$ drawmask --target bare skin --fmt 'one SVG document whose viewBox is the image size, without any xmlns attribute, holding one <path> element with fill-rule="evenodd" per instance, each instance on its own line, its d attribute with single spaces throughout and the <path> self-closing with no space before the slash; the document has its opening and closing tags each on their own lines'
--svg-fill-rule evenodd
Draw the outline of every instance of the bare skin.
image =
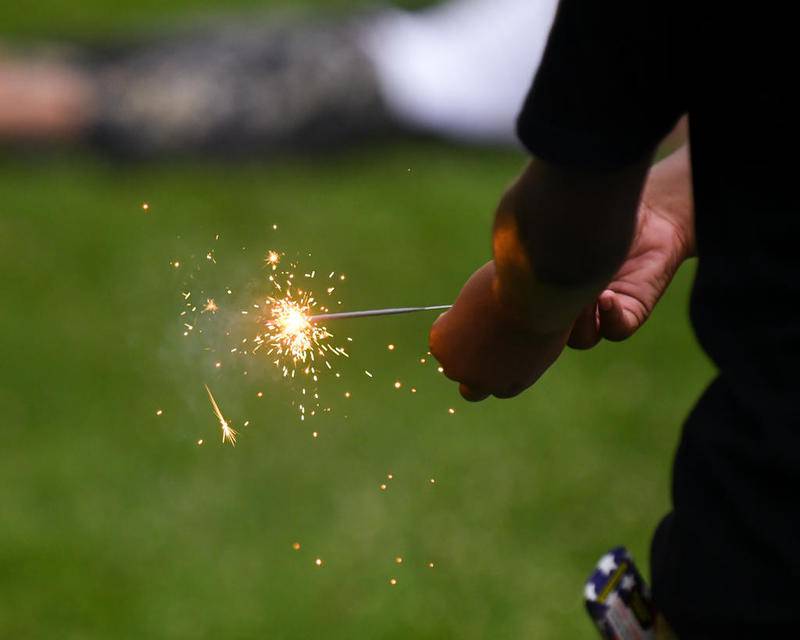
<svg viewBox="0 0 800 640">
<path fill-rule="evenodd" d="M 645 323 L 681 265 L 687 259 L 695 255 L 694 216 L 689 149 L 686 143 L 672 154 L 653 167 L 647 180 L 638 212 L 636 232 L 626 259 L 596 302 L 586 306 L 575 323 L 569 341 L 571 347 L 581 349 L 591 348 L 602 338 L 619 341 L 629 338 Z"/>
<path fill-rule="evenodd" d="M 633 335 L 647 319 L 682 262 L 694 254 L 694 223 L 688 149 L 684 146 L 649 171 L 639 207 L 636 167 L 626 174 L 603 176 L 610 193 L 586 189 L 585 211 L 570 215 L 570 208 L 581 205 L 573 187 L 563 199 L 567 206 L 541 213 L 548 218 L 528 227 L 539 231 L 538 243 L 527 242 L 514 224 L 495 225 L 495 260 L 481 267 L 466 283 L 452 309 L 435 321 L 430 334 L 431 351 L 441 363 L 446 375 L 460 384 L 460 392 L 467 400 L 481 400 L 489 396 L 512 397 L 532 385 L 555 361 L 568 343 L 577 348 L 591 348 L 602 338 L 621 340 Z M 506 220 L 509 206 L 528 215 L 541 215 L 517 203 L 531 189 L 535 199 L 541 197 L 538 184 L 525 184 L 525 174 L 501 203 L 497 220 Z M 548 249 L 545 269 L 557 274 L 560 258 L 569 263 L 561 273 L 548 281 L 536 276 L 538 262 L 532 253 L 537 245 Z M 603 207 L 618 208 L 605 218 L 608 227 L 600 237 L 593 225 L 598 217 L 603 221 Z M 602 247 L 587 260 L 585 247 L 599 236 Z M 559 200 L 558 189 L 548 191 L 551 198 Z M 575 271 L 575 260 L 583 260 L 585 266 Z M 619 246 L 624 246 L 623 256 L 616 256 Z M 627 218 L 624 207 L 632 208 Z M 577 253 L 574 244 L 583 247 Z M 563 242 L 573 243 L 573 250 Z"/>
</svg>

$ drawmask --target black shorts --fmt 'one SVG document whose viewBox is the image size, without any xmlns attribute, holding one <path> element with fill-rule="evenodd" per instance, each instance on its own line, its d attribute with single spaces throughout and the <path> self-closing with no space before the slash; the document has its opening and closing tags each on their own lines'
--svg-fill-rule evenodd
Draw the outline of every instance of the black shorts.
<svg viewBox="0 0 800 640">
<path fill-rule="evenodd" d="M 652 590 L 657 604 L 680 638 L 800 637 L 800 518 L 799 467 L 788 464 L 800 451 L 785 451 L 787 433 L 797 433 L 796 424 L 770 424 L 753 410 L 752 397 L 744 402 L 722 375 L 710 385 L 686 421 L 673 472 L 673 511 L 664 518 L 654 536 L 651 551 Z"/>
</svg>

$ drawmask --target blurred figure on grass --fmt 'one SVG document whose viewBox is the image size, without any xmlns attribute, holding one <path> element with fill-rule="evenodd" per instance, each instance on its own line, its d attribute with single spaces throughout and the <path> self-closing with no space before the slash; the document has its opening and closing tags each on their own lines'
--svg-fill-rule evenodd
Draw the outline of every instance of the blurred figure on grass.
<svg viewBox="0 0 800 640">
<path fill-rule="evenodd" d="M 128 156 L 151 157 L 158 154 L 197 153 L 270 155 L 280 151 L 334 148 L 358 141 L 407 134 L 428 134 L 465 142 L 506 145 L 515 143 L 514 120 L 539 61 L 555 11 L 556 0 L 455 0 L 414 13 L 391 8 L 347 19 L 267 17 L 245 21 L 221 20 L 215 25 L 152 36 L 133 45 L 87 48 L 46 45 L 27 52 L 0 49 L 0 140 L 81 142 Z"/>
</svg>

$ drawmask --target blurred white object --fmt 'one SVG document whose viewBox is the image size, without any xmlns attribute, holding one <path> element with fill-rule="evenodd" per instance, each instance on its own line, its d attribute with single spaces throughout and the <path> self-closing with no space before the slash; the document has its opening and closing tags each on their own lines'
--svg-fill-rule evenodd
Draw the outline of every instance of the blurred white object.
<svg viewBox="0 0 800 640">
<path fill-rule="evenodd" d="M 559 0 L 453 0 L 442 5 L 418 12 L 392 11 L 382 14 L 362 32 L 362 45 L 375 66 L 383 96 L 394 116 L 409 126 L 466 142 L 515 143 L 515 120 L 540 62 Z"/>
</svg>

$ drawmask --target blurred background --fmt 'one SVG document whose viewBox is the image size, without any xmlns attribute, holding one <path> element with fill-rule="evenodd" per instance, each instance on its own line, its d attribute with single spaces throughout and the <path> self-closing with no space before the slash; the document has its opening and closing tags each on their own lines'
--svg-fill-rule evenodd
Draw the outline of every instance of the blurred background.
<svg viewBox="0 0 800 640">
<path fill-rule="evenodd" d="M 348 274 L 341 288 L 342 309 L 451 302 L 468 274 L 490 256 L 489 234 L 495 202 L 525 160 L 502 125 L 473 122 L 439 130 L 387 99 L 386 85 L 338 111 L 323 99 L 299 125 L 277 131 L 224 108 L 199 139 L 134 107 L 125 122 L 102 114 L 131 100 L 119 78 L 147 76 L 149 56 L 162 60 L 175 48 L 193 65 L 198 51 L 220 51 L 184 35 L 184 45 L 124 48 L 197 23 L 213 32 L 233 20 L 259 26 L 292 8 L 288 42 L 313 22 L 312 44 L 387 13 L 382 7 L 345 0 L 318 2 L 179 0 L 169 3 L 42 0 L 33 6 L 6 2 L 0 8 L 0 128 L 0 323 L 2 442 L 0 446 L 0 638 L 106 639 L 111 638 L 398 638 L 591 638 L 596 635 L 582 609 L 582 585 L 601 553 L 625 543 L 646 570 L 650 534 L 669 504 L 669 470 L 681 423 L 712 371 L 690 334 L 686 306 L 692 272 L 684 268 L 652 320 L 632 341 L 566 354 L 537 386 L 516 400 L 467 405 L 424 358 L 431 315 L 342 322 L 335 333 L 354 338 L 339 382 L 327 383 L 332 413 L 300 423 L 292 391 L 266 359 L 253 361 L 246 379 L 214 366 L 221 357 L 184 332 L 180 314 L 188 277 L 259 294 L 264 287 L 263 253 L 272 248 L 303 257 L 303 266 Z M 52 78 L 80 78 L 54 117 L 34 118 L 35 95 L 58 84 Z M 202 384 L 209 384 L 240 435 L 237 448 L 223 445 Z M 351 54 L 346 73 L 359 66 L 348 37 L 331 38 Z M 94 101 L 90 116 L 75 108 L 88 94 Z M 396 6 L 417 12 L 430 2 L 407 2 Z M 25 65 L 46 71 L 32 84 Z M 114 82 L 86 82 L 96 72 Z M 204 258 L 213 247 L 216 265 Z"/>
</svg>

